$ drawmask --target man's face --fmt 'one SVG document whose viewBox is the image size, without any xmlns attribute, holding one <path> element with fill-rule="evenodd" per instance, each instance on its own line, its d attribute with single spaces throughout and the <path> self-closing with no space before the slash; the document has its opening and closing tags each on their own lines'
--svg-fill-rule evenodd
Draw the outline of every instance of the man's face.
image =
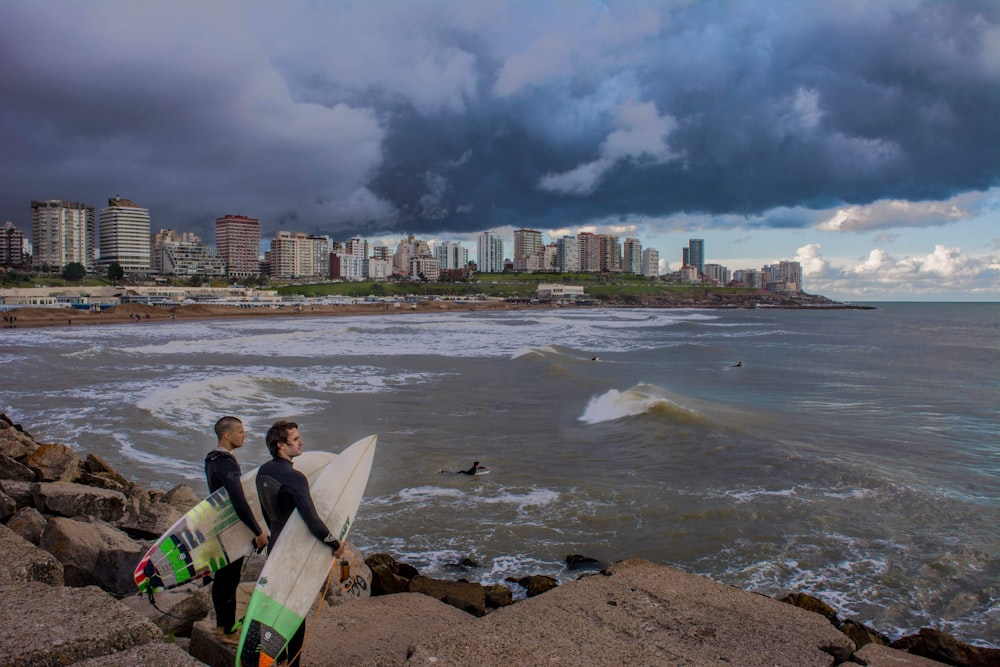
<svg viewBox="0 0 1000 667">
<path fill-rule="evenodd" d="M 233 428 L 228 434 L 230 443 L 232 444 L 233 448 L 238 448 L 243 446 L 246 435 L 244 427 L 241 422 Z"/>
<path fill-rule="evenodd" d="M 284 451 L 289 458 L 293 458 L 299 456 L 302 452 L 303 443 L 298 429 L 293 427 L 289 432 L 282 446 Z"/>
</svg>

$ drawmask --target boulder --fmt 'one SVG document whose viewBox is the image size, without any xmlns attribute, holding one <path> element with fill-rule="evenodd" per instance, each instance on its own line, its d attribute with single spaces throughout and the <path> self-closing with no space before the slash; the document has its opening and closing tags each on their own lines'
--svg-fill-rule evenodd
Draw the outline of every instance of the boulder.
<svg viewBox="0 0 1000 667">
<path fill-rule="evenodd" d="M 47 482 L 73 482 L 78 479 L 83 469 L 83 462 L 75 452 L 65 445 L 55 443 L 39 444 L 37 449 L 29 455 L 25 461 L 25 465 L 35 471 L 40 481 Z"/>
<path fill-rule="evenodd" d="M 212 604 L 210 596 L 210 587 L 200 582 L 194 583 L 172 589 L 161 591 L 155 594 L 155 606 L 144 596 L 131 596 L 122 599 L 122 603 L 147 617 L 166 633 L 173 636 L 190 635 L 194 624 L 210 615 L 212 611 Z"/>
<path fill-rule="evenodd" d="M 36 546 L 40 544 L 42 534 L 47 524 L 47 519 L 40 513 L 32 507 L 23 507 L 15 512 L 5 525 L 10 529 L 22 537 Z"/>
<path fill-rule="evenodd" d="M 110 476 L 105 473 L 92 473 L 84 471 L 76 481 L 80 484 L 93 487 L 116 491 L 127 495 L 129 488 L 129 484 L 121 484 L 112 476 Z"/>
<path fill-rule="evenodd" d="M 562 585 L 542 595 L 522 601 L 420 641 L 411 652 L 404 665 L 500 667 L 553 664 L 589 667 L 604 665 L 711 665 L 828 667 L 848 660 L 855 648 L 852 642 L 821 616 L 763 596 L 643 560 L 627 560 L 608 567 L 605 576 L 589 576 Z"/>
<path fill-rule="evenodd" d="M 853 653 L 851 667 L 859 663 L 868 667 L 940 667 L 947 663 L 943 663 L 882 645 L 872 643 Z"/>
<path fill-rule="evenodd" d="M 486 612 L 485 592 L 482 585 L 468 582 L 439 580 L 419 575 L 410 580 L 410 592 L 420 593 L 427 595 L 475 616 L 483 616 Z"/>
<path fill-rule="evenodd" d="M 565 557 L 566 568 L 571 571 L 599 571 L 606 568 L 608 564 L 586 556 L 576 554 Z"/>
<path fill-rule="evenodd" d="M 839 629 L 853 641 L 858 648 L 871 644 L 887 645 L 891 642 L 885 635 L 865 625 L 853 620 L 846 620 L 841 624 Z"/>
<path fill-rule="evenodd" d="M 117 596 L 136 594 L 133 572 L 146 549 L 113 526 L 99 522 L 90 523 L 61 517 L 52 517 L 48 522 L 40 543 L 41 547 L 56 557 L 63 565 L 66 584 L 70 586 L 96 585 Z"/>
<path fill-rule="evenodd" d="M 39 482 L 32 486 L 35 508 L 44 513 L 67 517 L 91 516 L 102 521 L 112 522 L 121 518 L 125 511 L 126 497 L 118 492 L 64 482 Z"/>
<path fill-rule="evenodd" d="M 11 498 L 15 500 L 18 508 L 27 507 L 34 507 L 34 497 L 32 493 L 32 489 L 35 483 L 30 482 L 7 480 L 0 480 L 0 490 Z"/>
<path fill-rule="evenodd" d="M 87 457 L 83 465 L 84 472 L 103 478 L 123 487 L 127 487 L 129 483 L 125 478 L 116 471 L 101 457 L 96 454 L 88 453 Z"/>
<path fill-rule="evenodd" d="M 30 468 L 20 463 L 13 458 L 4 454 L 0 454 L 0 479 L 4 479 L 31 482 L 36 481 L 36 473 Z"/>
<path fill-rule="evenodd" d="M 325 596 L 327 603 L 333 606 L 371 596 L 372 572 L 365 562 L 364 555 L 352 544 L 346 542 L 344 556 L 335 566 L 335 576 L 331 581 Z"/>
<path fill-rule="evenodd" d="M 9 427 L 0 431 L 0 453 L 13 459 L 20 461 L 28 457 L 38 446 L 30 436 L 14 428 Z"/>
<path fill-rule="evenodd" d="M 138 665 L 156 665 L 162 667 L 204 667 L 205 664 L 193 657 L 177 643 L 166 643 L 162 641 L 154 641 L 130 649 L 73 663 L 72 667 L 134 667 Z"/>
<path fill-rule="evenodd" d="M 492 585 L 483 585 L 487 609 L 495 609 L 507 606 L 513 603 L 513 597 L 512 592 L 508 587 L 498 584 Z"/>
<path fill-rule="evenodd" d="M 15 583 L 38 582 L 54 586 L 62 586 L 64 582 L 63 567 L 55 557 L 26 540 L 8 527 L 0 525 L 0 586 Z"/>
<path fill-rule="evenodd" d="M 913 654 L 952 665 L 961 665 L 969 667 L 993 667 L 1000 664 L 1000 649 L 975 646 L 964 643 L 946 633 L 930 628 L 921 628 L 917 635 L 912 635 L 898 639 L 889 644 L 890 648 L 903 650 Z"/>
<path fill-rule="evenodd" d="M 371 584 L 371 595 L 376 596 L 408 592 L 411 579 L 418 574 L 417 570 L 408 564 L 398 562 L 387 554 L 376 554 L 366 559 L 365 563 L 372 573 Z"/>
<path fill-rule="evenodd" d="M 37 582 L 0 585 L 0 651 L 4 665 L 68 665 L 87 659 L 94 659 L 149 644 L 159 644 L 162 633 L 153 623 L 123 605 L 106 593 L 95 587 L 75 588 L 50 586 Z M 97 662 L 101 665 L 120 664 L 110 660 Z M 128 664 L 152 664 L 141 661 Z"/>
<path fill-rule="evenodd" d="M 527 597 L 534 597 L 557 587 L 558 583 L 554 578 L 544 575 L 532 575 L 521 578 L 508 577 L 507 581 L 518 584 L 526 590 Z"/>
<path fill-rule="evenodd" d="M 840 621 L 834 609 L 818 598 L 808 594 L 796 592 L 780 599 L 780 601 L 821 615 L 828 619 L 832 624 L 839 627 Z"/>
<path fill-rule="evenodd" d="M 165 493 L 161 501 L 174 507 L 183 515 L 200 502 L 203 498 L 198 496 L 190 486 L 182 484 L 171 489 Z"/>
<path fill-rule="evenodd" d="M 116 526 L 132 535 L 142 539 L 155 539 L 162 535 L 184 515 L 172 505 L 162 502 L 153 503 L 133 503 L 128 506 L 128 510 L 115 524 Z"/>
<path fill-rule="evenodd" d="M 0 520 L 5 520 L 14 514 L 18 509 L 18 505 L 15 499 L 0 491 Z"/>
</svg>

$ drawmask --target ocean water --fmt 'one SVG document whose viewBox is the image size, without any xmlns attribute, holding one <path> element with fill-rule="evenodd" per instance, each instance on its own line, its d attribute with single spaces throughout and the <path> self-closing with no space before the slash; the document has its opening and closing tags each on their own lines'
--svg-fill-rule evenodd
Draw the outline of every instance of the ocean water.
<svg viewBox="0 0 1000 667">
<path fill-rule="evenodd" d="M 385 552 L 413 563 L 426 574 L 490 582 L 537 572 L 571 581 L 563 559 L 577 553 L 603 561 L 642 557 L 775 597 L 801 590 L 823 598 L 840 613 L 894 636 L 931 626 L 978 644 L 1000 647 L 1000 304 L 884 304 L 871 311 L 573 309 L 311 318 L 306 316 L 229 321 L 173 322 L 0 331 L 0 408 L 39 438 L 100 454 L 125 475 L 157 489 L 185 483 L 204 493 L 202 458 L 214 445 L 211 426 L 224 413 L 243 417 L 250 435 L 239 456 L 245 470 L 266 460 L 263 433 L 279 417 L 299 421 L 307 448 L 337 451 L 371 432 L 380 435 L 375 465 L 351 538 L 366 553 Z M 474 459 L 490 467 L 492 474 L 474 477 L 439 473 L 469 467 Z"/>
</svg>

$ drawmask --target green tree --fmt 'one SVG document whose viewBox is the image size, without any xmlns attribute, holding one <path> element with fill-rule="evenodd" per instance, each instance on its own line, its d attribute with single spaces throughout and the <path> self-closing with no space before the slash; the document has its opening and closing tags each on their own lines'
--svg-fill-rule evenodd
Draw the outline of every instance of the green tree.
<svg viewBox="0 0 1000 667">
<path fill-rule="evenodd" d="M 62 272 L 62 277 L 66 280 L 76 282 L 82 280 L 86 274 L 86 269 L 83 264 L 76 262 L 71 262 L 66 264 Z"/>
<path fill-rule="evenodd" d="M 107 274 L 109 279 L 113 281 L 118 281 L 124 278 L 125 273 L 123 268 L 118 262 L 113 262 L 109 264 Z"/>
</svg>

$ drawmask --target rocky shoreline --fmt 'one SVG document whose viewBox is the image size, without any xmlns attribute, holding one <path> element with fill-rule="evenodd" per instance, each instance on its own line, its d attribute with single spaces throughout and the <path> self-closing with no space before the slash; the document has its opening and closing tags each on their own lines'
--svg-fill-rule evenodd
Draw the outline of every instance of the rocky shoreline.
<svg viewBox="0 0 1000 667">
<path fill-rule="evenodd" d="M 851 619 L 843 620 L 819 599 L 797 592 L 779 601 L 646 561 L 628 560 L 609 565 L 570 555 L 566 566 L 580 571 L 578 580 L 560 585 L 550 578 L 528 574 L 503 586 L 433 579 L 383 553 L 366 556 L 352 548 L 346 563 L 307 621 L 309 632 L 302 665 L 368 665 L 386 667 L 421 665 L 705 665 L 958 665 L 976 667 L 1000 665 L 1000 650 L 970 645 L 928 627 L 911 636 L 892 639 Z M 81 458 L 69 445 L 37 442 L 26 429 L 0 416 L 0 665 L 233 665 L 234 650 L 216 640 L 208 588 L 197 584 L 157 594 L 154 604 L 137 593 L 131 573 L 151 542 L 201 499 L 184 484 L 166 492 L 146 489 L 125 479 L 94 453 Z M 262 561 L 256 556 L 244 569 L 240 604 L 245 607 Z M 514 589 L 526 597 L 514 603 Z"/>
</svg>

